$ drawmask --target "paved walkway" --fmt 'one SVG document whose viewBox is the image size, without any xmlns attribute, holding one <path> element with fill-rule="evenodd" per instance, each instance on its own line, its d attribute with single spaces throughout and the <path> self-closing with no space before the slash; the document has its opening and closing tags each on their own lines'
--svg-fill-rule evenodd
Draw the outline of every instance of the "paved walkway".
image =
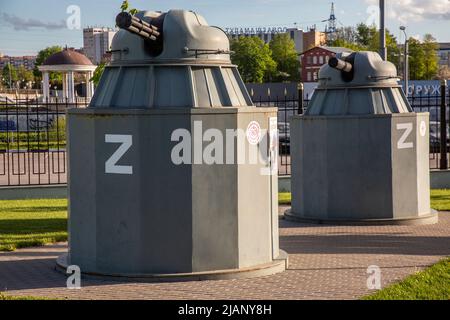
<svg viewBox="0 0 450 320">
<path fill-rule="evenodd" d="M 283 273 L 262 278 L 238 280 L 148 284 L 138 283 L 118 283 L 83 279 L 81 290 L 69 290 L 65 288 L 66 277 L 54 271 L 55 258 L 66 250 L 66 244 L 58 244 L 39 248 L 25 249 L 10 253 L 0 253 L 0 290 L 12 295 L 28 295 L 75 299 L 356 299 L 370 293 L 366 286 L 368 265 L 378 265 L 382 271 L 382 286 L 388 285 L 439 261 L 450 254 L 450 213 L 441 213 L 439 224 L 431 226 L 386 226 L 366 227 L 314 226 L 294 223 L 281 220 L 280 225 L 281 247 L 290 254 L 290 269 Z"/>
</svg>

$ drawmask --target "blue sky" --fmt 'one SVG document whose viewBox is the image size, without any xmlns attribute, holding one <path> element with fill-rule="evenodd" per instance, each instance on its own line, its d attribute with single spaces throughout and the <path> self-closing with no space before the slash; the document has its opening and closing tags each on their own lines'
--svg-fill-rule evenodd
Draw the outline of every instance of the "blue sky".
<svg viewBox="0 0 450 320">
<path fill-rule="evenodd" d="M 81 27 L 92 26 L 114 26 L 114 19 L 119 10 L 122 0 L 0 0 L 0 52 L 9 55 L 20 55 L 33 54 L 47 46 L 54 45 L 82 47 L 82 30 L 69 30 L 66 26 L 66 21 L 69 16 L 66 11 L 70 5 L 78 5 L 81 10 Z M 323 22 L 329 15 L 331 0 L 195 0 L 130 0 L 131 7 L 163 11 L 173 8 L 193 10 L 205 16 L 210 24 L 224 27 L 293 26 L 295 22 L 302 29 L 315 24 L 321 30 L 326 26 Z M 388 0 L 388 27 L 403 42 L 403 37 L 398 29 L 400 25 L 405 24 L 411 36 L 422 36 L 426 33 L 432 33 L 440 42 L 450 42 L 450 0 Z M 355 25 L 359 22 L 365 22 L 370 19 L 372 10 L 378 0 L 335 0 L 338 25 Z"/>
</svg>

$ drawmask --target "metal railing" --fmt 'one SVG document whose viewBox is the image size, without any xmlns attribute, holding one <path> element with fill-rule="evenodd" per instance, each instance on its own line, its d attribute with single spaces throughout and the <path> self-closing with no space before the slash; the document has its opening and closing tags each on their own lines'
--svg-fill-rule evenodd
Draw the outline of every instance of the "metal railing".
<svg viewBox="0 0 450 320">
<path fill-rule="evenodd" d="M 0 186 L 54 185 L 67 183 L 66 126 L 66 109 L 71 108 L 87 107 L 87 100 L 70 103 L 65 100 L 60 100 L 41 102 L 35 99 L 19 99 L 13 100 L 7 99 L 0 101 Z M 408 99 L 416 112 L 430 112 L 430 168 L 435 169 L 449 169 L 450 133 L 450 95 L 443 85 L 440 95 L 434 94 L 413 95 Z M 279 176 L 291 175 L 290 143 L 290 133 L 289 120 L 292 115 L 302 114 L 310 101 L 297 98 L 304 96 L 300 88 L 299 93 L 292 96 L 273 97 L 269 95 L 265 97 L 252 97 L 256 107 L 278 107 L 278 115 L 280 144 L 279 167 Z"/>
<path fill-rule="evenodd" d="M 415 112 L 430 112 L 430 168 L 445 170 L 449 168 L 450 150 L 450 93 L 445 83 L 443 83 L 439 94 L 429 92 L 421 94 L 412 94 L 408 99 Z M 299 93 L 293 96 L 279 96 L 271 97 L 270 93 L 266 96 L 252 97 L 254 102 L 257 107 L 278 107 L 279 134 L 280 138 L 279 173 L 280 176 L 290 175 L 291 171 L 290 146 L 290 133 L 289 118 L 295 114 L 302 114 L 308 105 L 309 99 L 301 101 L 298 97 L 303 97 L 303 92 L 299 88 Z"/>
<path fill-rule="evenodd" d="M 281 97 L 276 96 L 272 97 L 269 95 L 265 97 L 262 96 L 258 97 L 253 97 L 254 104 L 258 107 L 274 107 L 278 108 L 278 118 L 279 140 L 279 150 L 278 173 L 281 176 L 291 175 L 290 139 L 290 127 L 289 122 L 291 116 L 303 114 L 304 110 L 306 110 L 309 100 L 301 99 L 297 98 L 303 96 L 303 92 L 299 89 L 300 92 L 296 95 L 289 96 L 285 95 Z"/>
<path fill-rule="evenodd" d="M 86 107 L 85 103 L 74 102 L 69 104 L 66 99 L 41 102 L 35 99 L 7 99 L 0 102 L 0 186 L 21 186 L 67 184 L 66 137 L 66 109 L 74 107 Z"/>
</svg>

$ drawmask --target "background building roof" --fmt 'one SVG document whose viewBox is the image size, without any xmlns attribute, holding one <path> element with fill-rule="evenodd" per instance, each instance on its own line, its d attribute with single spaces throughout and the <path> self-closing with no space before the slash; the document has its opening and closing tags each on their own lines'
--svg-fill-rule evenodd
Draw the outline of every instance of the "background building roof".
<svg viewBox="0 0 450 320">
<path fill-rule="evenodd" d="M 43 63 L 43 65 L 53 66 L 54 65 L 88 65 L 93 66 L 92 62 L 84 55 L 71 49 L 65 49 L 62 51 L 54 54 L 47 58 Z"/>
</svg>

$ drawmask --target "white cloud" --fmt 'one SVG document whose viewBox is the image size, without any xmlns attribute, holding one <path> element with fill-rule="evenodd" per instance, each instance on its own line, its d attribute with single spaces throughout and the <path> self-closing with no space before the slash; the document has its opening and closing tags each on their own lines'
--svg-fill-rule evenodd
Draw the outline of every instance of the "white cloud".
<svg viewBox="0 0 450 320">
<path fill-rule="evenodd" d="M 67 28 L 66 23 L 63 19 L 59 22 L 52 22 L 42 21 L 34 18 L 30 19 L 26 19 L 12 14 L 4 13 L 0 13 L 0 20 L 5 24 L 12 26 L 16 31 L 24 30 L 28 30 L 32 28 L 41 28 L 49 30 L 54 30 Z"/>
<path fill-rule="evenodd" d="M 402 23 L 414 22 L 424 20 L 450 20 L 450 0 L 397 0 L 393 1 L 386 1 L 386 11 L 388 18 L 397 20 Z M 366 0 L 367 5 L 378 5 L 379 0 Z"/>
</svg>

